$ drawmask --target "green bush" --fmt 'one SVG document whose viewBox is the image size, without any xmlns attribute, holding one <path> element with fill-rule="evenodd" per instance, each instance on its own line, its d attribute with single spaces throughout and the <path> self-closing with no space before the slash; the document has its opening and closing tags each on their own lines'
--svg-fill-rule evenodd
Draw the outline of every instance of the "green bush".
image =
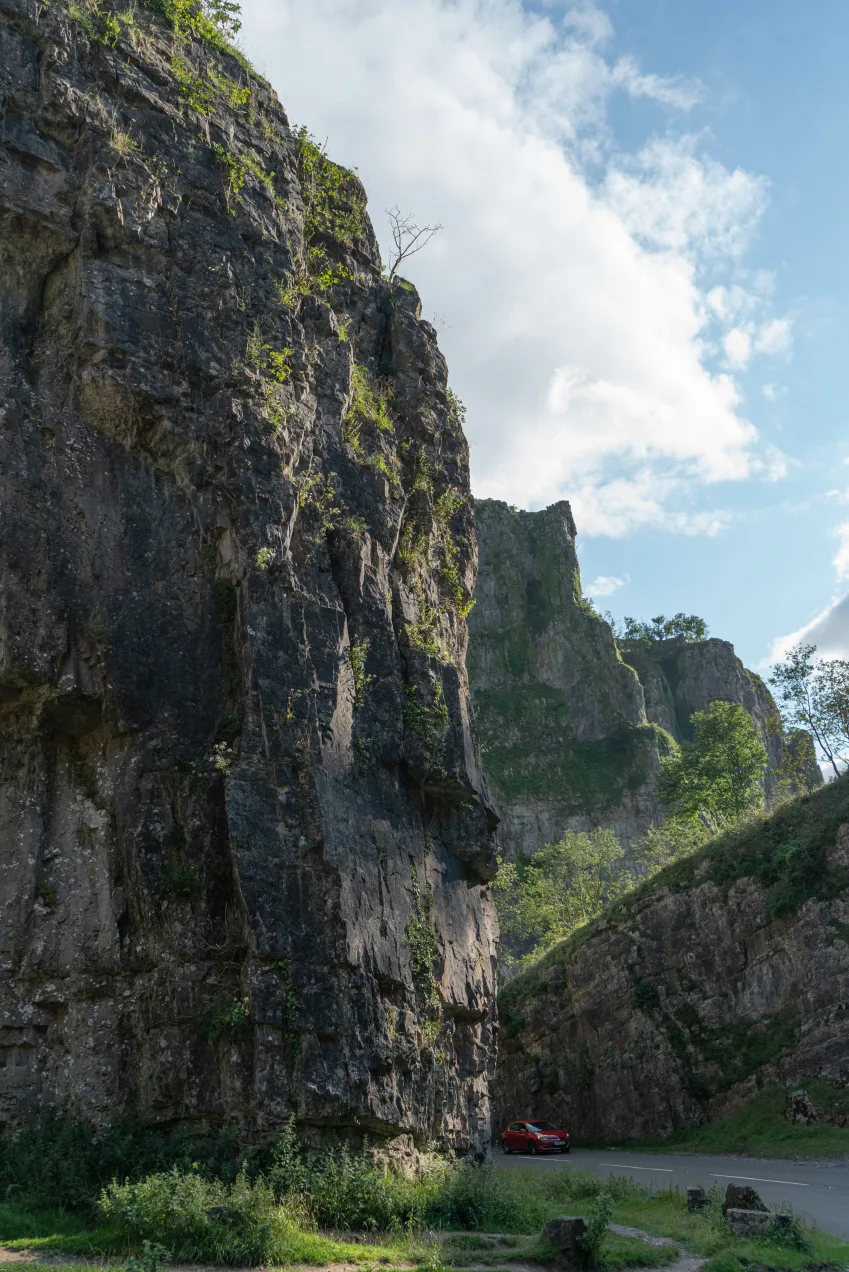
<svg viewBox="0 0 849 1272">
<path fill-rule="evenodd" d="M 605 1237 L 613 1214 L 613 1202 L 611 1196 L 607 1193 L 599 1193 L 594 1199 L 589 1211 L 586 1233 L 582 1240 L 583 1252 L 588 1262 L 593 1266 L 597 1266 L 599 1262 Z"/>
<path fill-rule="evenodd" d="M 201 1260 L 228 1265 L 254 1265 L 288 1262 L 289 1247 L 303 1225 L 304 1215 L 293 1206 L 282 1206 L 271 1184 L 263 1179 L 251 1180 L 244 1170 L 233 1184 L 207 1179 L 197 1172 L 183 1172 L 175 1168 L 168 1172 L 154 1174 L 136 1182 L 112 1183 L 103 1190 L 97 1207 L 105 1223 L 125 1228 L 134 1239 L 164 1245 L 171 1260 Z"/>
<path fill-rule="evenodd" d="M 102 1188 L 114 1179 L 135 1179 L 176 1166 L 187 1170 L 196 1162 L 201 1175 L 232 1182 L 244 1168 L 255 1175 L 272 1160 L 270 1151 L 241 1147 L 234 1132 L 225 1128 L 212 1131 L 187 1126 L 168 1133 L 127 1121 L 105 1129 L 63 1119 L 47 1118 L 31 1127 L 23 1128 L 0 1139 L 0 1190 L 7 1200 L 23 1202 L 35 1208 L 61 1207 L 71 1210 L 93 1211 Z"/>
</svg>

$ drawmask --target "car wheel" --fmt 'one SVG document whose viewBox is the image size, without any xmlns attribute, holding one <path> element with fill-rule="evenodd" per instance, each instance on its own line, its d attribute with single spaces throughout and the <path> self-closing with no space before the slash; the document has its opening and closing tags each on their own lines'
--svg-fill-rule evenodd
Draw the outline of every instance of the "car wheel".
<svg viewBox="0 0 849 1272">
<path fill-rule="evenodd" d="M 536 1145 L 533 1141 L 530 1140 L 528 1150 L 531 1155 L 536 1155 L 538 1151 Z"/>
<path fill-rule="evenodd" d="M 501 1145 L 502 1150 L 503 1154 L 508 1155 L 510 1154 L 511 1150 L 509 1146 L 506 1141 L 502 1140 Z"/>
</svg>

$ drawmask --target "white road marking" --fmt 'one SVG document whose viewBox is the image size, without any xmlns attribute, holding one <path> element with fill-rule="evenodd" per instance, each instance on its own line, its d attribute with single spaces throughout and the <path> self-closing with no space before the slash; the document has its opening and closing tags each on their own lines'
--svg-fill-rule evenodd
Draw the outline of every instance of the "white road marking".
<svg viewBox="0 0 849 1272">
<path fill-rule="evenodd" d="M 739 1175 L 722 1174 L 717 1172 L 710 1172 L 713 1178 L 739 1179 L 751 1182 L 766 1182 L 791 1186 L 806 1187 L 810 1184 L 796 1181 L 779 1180 L 760 1177 L 750 1177 Z M 610 1166 L 623 1169 L 667 1173 L 674 1173 L 673 1168 L 647 1167 L 641 1167 L 630 1164 L 603 1162 L 599 1161 L 599 1166 Z"/>
<path fill-rule="evenodd" d="M 799 1186 L 806 1187 L 810 1185 L 804 1182 L 771 1179 L 760 1177 L 748 1177 L 740 1175 L 730 1175 L 711 1172 L 713 1176 L 717 1178 L 740 1179 L 752 1182 L 766 1182 L 791 1186 Z"/>
</svg>

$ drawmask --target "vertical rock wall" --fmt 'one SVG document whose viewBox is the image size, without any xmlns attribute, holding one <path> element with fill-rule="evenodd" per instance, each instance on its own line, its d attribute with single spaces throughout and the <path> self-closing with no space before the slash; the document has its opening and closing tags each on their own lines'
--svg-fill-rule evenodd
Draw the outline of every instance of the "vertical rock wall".
<svg viewBox="0 0 849 1272">
<path fill-rule="evenodd" d="M 469 669 L 487 773 L 502 821 L 500 839 L 509 856 L 531 855 L 569 830 L 611 827 L 627 848 L 664 816 L 654 794 L 660 760 L 673 743 L 691 739 L 690 716 L 718 699 L 742 704 L 754 719 L 770 760 L 766 788 L 768 800 L 787 777 L 803 788 L 822 783 L 809 734 L 798 733 L 786 744 L 774 702 L 763 680 L 745 669 L 729 643 L 721 640 L 623 642 L 620 653 L 609 626 L 583 599 L 575 542 L 576 530 L 568 503 L 562 502 L 536 513 L 518 511 L 501 502 L 488 500 L 477 503 L 480 560 L 475 605 L 469 620 L 471 639 Z"/>
<path fill-rule="evenodd" d="M 569 504 L 563 501 L 537 513 L 520 512 L 496 500 L 477 502 L 479 565 L 475 607 L 470 616 L 469 670 L 486 769 L 503 823 L 498 834 L 508 856 L 529 855 L 559 838 L 564 830 L 611 826 L 627 846 L 662 816 L 653 794 L 653 779 L 671 742 L 662 730 L 646 719 L 643 691 L 635 671 L 620 659 L 610 626 L 583 600 L 575 542 L 576 531 Z"/>
<path fill-rule="evenodd" d="M 48 1109 L 105 1122 L 129 1113 L 151 1122 L 203 1119 L 271 1130 L 292 1112 L 311 1134 L 405 1136 L 467 1153 L 487 1141 L 494 957 L 492 825 L 469 719 L 463 618 L 476 568 L 467 450 L 435 337 L 407 283 L 385 284 L 360 185 L 292 131 L 274 93 L 187 8 L 172 9 L 170 29 L 154 14 L 4 0 L 0 6 L 0 518 L 0 1119 L 11 1124 Z"/>
</svg>

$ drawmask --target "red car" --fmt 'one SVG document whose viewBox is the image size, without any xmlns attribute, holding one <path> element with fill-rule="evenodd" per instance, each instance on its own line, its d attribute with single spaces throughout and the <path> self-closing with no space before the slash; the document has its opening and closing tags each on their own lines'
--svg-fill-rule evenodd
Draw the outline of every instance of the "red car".
<svg viewBox="0 0 849 1272">
<path fill-rule="evenodd" d="M 515 1152 L 528 1152 L 532 1154 L 544 1152 L 558 1152 L 564 1154 L 570 1152 L 570 1137 L 568 1132 L 559 1129 L 548 1121 L 537 1120 L 511 1122 L 501 1135 L 501 1146 L 504 1154 Z"/>
</svg>

